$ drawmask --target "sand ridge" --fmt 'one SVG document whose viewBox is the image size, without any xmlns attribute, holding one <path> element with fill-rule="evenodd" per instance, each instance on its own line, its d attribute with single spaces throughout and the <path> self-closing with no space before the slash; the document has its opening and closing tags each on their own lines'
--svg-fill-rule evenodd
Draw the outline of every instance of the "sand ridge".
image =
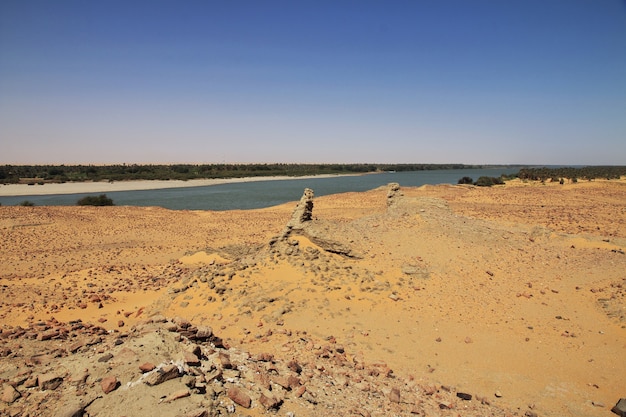
<svg viewBox="0 0 626 417">
<path fill-rule="evenodd" d="M 389 204 L 387 188 L 316 198 L 311 225 L 281 241 L 274 240 L 292 214 L 293 203 L 262 210 L 223 212 L 176 212 L 152 208 L 0 207 L 0 231 L 3 244 L 3 322 L 13 325 L 79 314 L 107 320 L 100 325 L 116 330 L 121 319 L 127 327 L 155 313 L 182 317 L 215 327 L 229 343 L 255 353 L 285 354 L 282 345 L 268 343 L 263 336 L 270 331 L 302 332 L 319 339 L 337 338 L 349 350 L 371 362 L 382 361 L 400 375 L 454 386 L 520 412 L 532 410 L 540 415 L 603 415 L 623 393 L 621 378 L 626 370 L 625 311 L 626 188 L 623 182 L 600 181 L 567 185 L 514 184 L 488 189 L 464 186 L 429 186 L 403 189 Z M 350 249 L 350 256 L 334 251 L 338 247 Z M 37 288 L 24 297 L 25 288 Z"/>
</svg>

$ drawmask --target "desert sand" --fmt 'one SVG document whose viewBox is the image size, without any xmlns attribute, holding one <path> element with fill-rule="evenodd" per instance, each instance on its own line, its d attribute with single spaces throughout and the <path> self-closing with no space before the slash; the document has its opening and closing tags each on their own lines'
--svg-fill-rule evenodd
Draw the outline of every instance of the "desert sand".
<svg viewBox="0 0 626 417">
<path fill-rule="evenodd" d="M 212 415 L 234 409 L 242 416 L 292 412 L 296 415 L 434 415 L 605 416 L 626 391 L 626 181 L 597 181 L 562 185 L 516 182 L 490 188 L 444 185 L 394 189 L 388 188 L 313 198 L 312 219 L 293 219 L 296 202 L 260 210 L 219 212 L 127 207 L 0 207 L 1 248 L 0 301 L 0 380 L 4 382 L 0 415 L 57 415 L 51 410 L 70 409 L 77 400 L 84 415 L 137 415 L 158 409 L 160 415 Z M 133 383 L 141 379 L 140 364 L 178 358 L 177 343 L 196 355 L 174 379 L 155 386 Z M 58 387 L 45 386 L 51 374 L 60 378 Z M 198 336 L 208 326 L 213 340 Z M 288 375 L 298 381 L 292 385 L 280 383 Z M 104 386 L 111 374 L 115 380 L 111 391 Z M 220 375 L 208 377 L 211 362 Z M 226 353 L 238 366 L 224 365 Z"/>
</svg>

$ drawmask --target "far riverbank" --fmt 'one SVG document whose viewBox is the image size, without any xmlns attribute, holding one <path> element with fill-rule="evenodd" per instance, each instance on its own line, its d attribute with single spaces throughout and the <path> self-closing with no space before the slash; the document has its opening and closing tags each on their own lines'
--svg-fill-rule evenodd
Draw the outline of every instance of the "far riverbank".
<svg viewBox="0 0 626 417">
<path fill-rule="evenodd" d="M 323 174 L 321 175 L 301 176 L 297 177 L 287 176 L 250 177 L 236 178 L 206 179 L 178 180 L 142 180 L 89 182 L 48 183 L 31 185 L 27 184 L 6 184 L 0 185 L 0 197 L 77 194 L 90 193 L 104 193 L 124 191 L 134 191 L 197 187 L 227 184 L 267 181 L 294 180 L 318 178 L 329 178 L 364 175 L 366 174 Z"/>
</svg>

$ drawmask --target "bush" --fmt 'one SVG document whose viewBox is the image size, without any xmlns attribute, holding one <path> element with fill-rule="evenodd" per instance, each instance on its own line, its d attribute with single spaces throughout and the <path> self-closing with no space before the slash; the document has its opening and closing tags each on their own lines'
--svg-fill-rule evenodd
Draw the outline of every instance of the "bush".
<svg viewBox="0 0 626 417">
<path fill-rule="evenodd" d="M 31 207 L 35 205 L 33 202 L 26 200 L 25 200 L 18 204 L 21 206 L 27 207 Z"/>
<path fill-rule="evenodd" d="M 87 196 L 82 198 L 77 201 L 77 205 L 82 206 L 114 206 L 113 200 L 107 197 L 106 194 L 102 194 L 98 196 Z"/>
<path fill-rule="evenodd" d="M 504 182 L 500 177 L 496 177 L 480 176 L 474 185 L 479 186 L 485 186 L 489 187 L 493 185 L 500 185 L 504 184 Z"/>
<path fill-rule="evenodd" d="M 474 182 L 472 178 L 467 176 L 465 176 L 458 180 L 458 184 L 473 184 Z"/>
</svg>

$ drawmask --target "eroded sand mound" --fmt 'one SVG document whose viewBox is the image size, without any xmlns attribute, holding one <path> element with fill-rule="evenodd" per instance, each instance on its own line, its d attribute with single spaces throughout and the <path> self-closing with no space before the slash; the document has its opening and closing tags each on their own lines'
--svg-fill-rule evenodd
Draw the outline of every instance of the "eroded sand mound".
<svg viewBox="0 0 626 417">
<path fill-rule="evenodd" d="M 138 362 L 176 360 L 174 356 L 198 343 L 183 332 L 164 356 L 126 342 L 165 331 L 145 322 L 151 316 L 184 317 L 198 327 L 211 326 L 229 351 L 234 348 L 244 369 L 236 375 L 207 378 L 213 370 L 180 372 L 205 379 L 202 383 L 220 392 L 200 393 L 187 377 L 189 397 L 167 401 L 180 416 L 202 406 L 209 414 L 229 407 L 228 389 L 235 386 L 252 399 L 250 410 L 233 403 L 242 414 L 264 413 L 267 408 L 304 415 L 334 413 L 338 415 L 440 414 L 493 415 L 519 414 L 601 416 L 625 393 L 622 381 L 626 366 L 625 292 L 626 284 L 626 185 L 622 182 L 598 182 L 564 185 L 515 184 L 488 189 L 460 186 L 427 186 L 411 190 L 397 187 L 317 198 L 303 196 L 300 207 L 313 208 L 308 214 L 290 204 L 263 210 L 226 212 L 183 212 L 138 208 L 0 207 L 3 245 L 2 303 L 4 364 L 0 377 L 13 382 L 21 396 L 4 408 L 10 414 L 29 407 L 28 392 L 48 398 L 22 381 L 42 372 L 27 360 L 46 343 L 60 343 L 61 356 L 46 365 L 71 371 L 65 363 L 83 354 L 89 375 L 80 387 L 64 381 L 45 402 L 63 401 L 78 392 L 87 415 L 109 415 L 92 396 L 123 395 L 121 388 L 103 395 L 98 379 L 114 374 L 122 387 L 138 378 Z M 78 337 L 61 330 L 48 341 L 30 340 L 77 319 L 113 331 L 112 339 L 125 341 L 119 345 L 82 346 L 73 353 L 68 344 Z M 103 371 L 90 361 L 108 351 L 117 356 L 124 345 L 133 352 L 130 371 Z M 301 378 L 296 387 L 261 384 L 252 375 L 256 373 Z M 200 343 L 200 366 L 219 368 L 214 340 Z M 281 369 L 292 360 L 305 370 L 293 374 Z M 32 330 L 15 337 L 16 325 Z M 473 395 L 470 402 L 456 396 L 457 392 Z M 156 391 L 142 387 L 153 400 Z M 312 396 L 294 393 L 302 388 Z M 173 385 L 164 396 L 177 392 Z M 140 406 L 154 407 L 155 400 Z"/>
</svg>

